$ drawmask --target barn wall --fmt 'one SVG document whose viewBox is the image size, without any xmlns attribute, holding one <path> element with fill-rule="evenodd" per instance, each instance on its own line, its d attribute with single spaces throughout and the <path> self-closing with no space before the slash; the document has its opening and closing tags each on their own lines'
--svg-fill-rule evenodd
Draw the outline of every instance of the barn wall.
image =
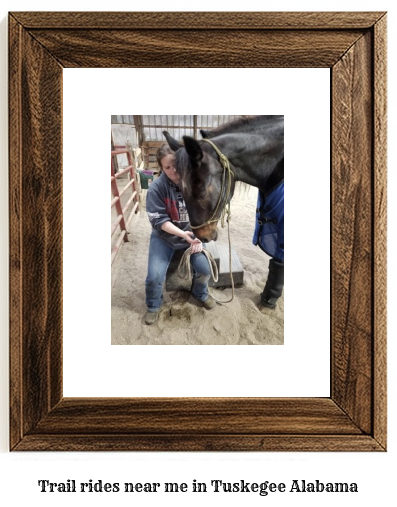
<svg viewBox="0 0 397 507">
<path fill-rule="evenodd" d="M 126 146 L 128 142 L 134 148 L 138 148 L 138 137 L 134 122 L 134 117 L 131 115 L 111 115 L 111 130 L 112 140 L 115 147 Z M 126 155 L 117 155 L 117 163 L 119 168 L 127 167 L 128 163 Z"/>
<path fill-rule="evenodd" d="M 155 153 L 157 149 L 165 140 L 162 133 L 165 129 L 176 139 L 181 140 L 184 135 L 186 135 L 197 138 L 201 138 L 199 131 L 202 128 L 210 130 L 241 116 L 242 115 L 142 115 L 138 117 L 132 115 L 111 115 L 112 140 L 115 146 L 124 146 L 129 142 L 134 148 L 142 146 L 145 163 L 145 167 L 150 168 L 158 167 L 155 160 Z M 118 155 L 118 165 L 120 168 L 128 166 L 127 159 L 125 155 Z M 135 126 L 135 120 L 138 118 L 142 125 Z M 141 133 L 141 143 L 138 142 Z"/>
</svg>

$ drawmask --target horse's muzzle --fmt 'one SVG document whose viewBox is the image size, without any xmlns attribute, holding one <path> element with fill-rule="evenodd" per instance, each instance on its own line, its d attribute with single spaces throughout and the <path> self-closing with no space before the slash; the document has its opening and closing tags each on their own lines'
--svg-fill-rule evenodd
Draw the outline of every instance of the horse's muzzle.
<svg viewBox="0 0 397 507">
<path fill-rule="evenodd" d="M 215 224 L 212 224 L 204 226 L 194 231 L 197 238 L 199 238 L 203 243 L 207 243 L 211 241 L 216 241 L 218 236 L 217 226 L 216 222 Z"/>
</svg>

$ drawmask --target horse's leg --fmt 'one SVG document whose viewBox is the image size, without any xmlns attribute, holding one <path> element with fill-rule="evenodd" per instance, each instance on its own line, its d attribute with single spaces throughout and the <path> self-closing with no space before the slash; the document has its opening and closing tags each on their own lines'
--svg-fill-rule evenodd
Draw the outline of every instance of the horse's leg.
<svg viewBox="0 0 397 507">
<path fill-rule="evenodd" d="M 284 280 L 284 262 L 278 259 L 272 258 L 269 262 L 269 272 L 266 284 L 263 292 L 261 295 L 261 301 L 263 305 L 270 308 L 274 308 L 276 306 L 278 299 L 281 295 L 283 290 Z"/>
</svg>

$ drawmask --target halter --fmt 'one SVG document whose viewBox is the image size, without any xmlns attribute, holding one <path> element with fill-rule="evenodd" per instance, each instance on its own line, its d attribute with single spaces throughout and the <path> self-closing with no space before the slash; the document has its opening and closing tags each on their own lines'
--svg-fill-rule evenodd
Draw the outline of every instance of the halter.
<svg viewBox="0 0 397 507">
<path fill-rule="evenodd" d="M 230 167 L 230 164 L 228 159 L 218 148 L 213 142 L 208 139 L 202 139 L 211 145 L 217 153 L 219 157 L 219 160 L 223 169 L 221 184 L 221 189 L 218 201 L 215 209 L 210 219 L 204 223 L 198 226 L 194 226 L 190 225 L 191 229 L 197 229 L 214 222 L 216 222 L 221 218 L 221 224 L 224 228 L 224 218 L 227 213 L 227 221 L 228 223 L 231 217 L 230 206 L 230 198 L 228 202 L 228 197 L 230 196 L 232 177 L 234 174 Z M 227 184 L 225 196 L 225 201 L 221 213 L 221 217 L 213 218 L 217 215 L 220 206 L 225 189 L 225 181 L 227 175 Z"/>
</svg>

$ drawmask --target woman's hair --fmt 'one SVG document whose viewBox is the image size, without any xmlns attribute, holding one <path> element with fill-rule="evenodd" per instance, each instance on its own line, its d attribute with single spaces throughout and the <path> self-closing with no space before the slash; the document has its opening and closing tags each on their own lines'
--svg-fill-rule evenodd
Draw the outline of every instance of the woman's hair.
<svg viewBox="0 0 397 507">
<path fill-rule="evenodd" d="M 161 160 L 167 155 L 175 153 L 171 150 L 171 149 L 168 144 L 164 144 L 160 147 L 159 147 L 156 153 L 156 158 L 158 165 L 160 169 L 160 174 L 162 170 Z"/>
</svg>

